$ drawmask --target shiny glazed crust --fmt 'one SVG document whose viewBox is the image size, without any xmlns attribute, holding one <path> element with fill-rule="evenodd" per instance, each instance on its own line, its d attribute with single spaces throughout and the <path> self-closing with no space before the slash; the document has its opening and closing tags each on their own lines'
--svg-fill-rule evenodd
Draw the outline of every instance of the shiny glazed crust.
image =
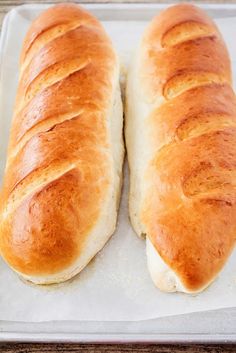
<svg viewBox="0 0 236 353">
<path fill-rule="evenodd" d="M 25 38 L 21 56 L 20 77 L 10 137 L 7 162 L 1 198 L 0 250 L 3 257 L 13 269 L 26 278 L 36 283 L 48 283 L 64 281 L 79 272 L 103 246 L 113 232 L 115 227 L 119 195 L 123 153 L 122 130 L 122 109 L 119 84 L 119 67 L 117 57 L 110 40 L 98 20 L 79 6 L 71 4 L 60 4 L 45 11 L 33 22 Z M 116 127 L 116 136 L 114 139 L 114 127 Z"/>
<path fill-rule="evenodd" d="M 136 59 L 129 76 L 127 88 L 127 117 L 126 137 L 131 175 L 130 208 L 131 220 L 138 234 L 146 234 L 156 252 L 155 256 L 148 242 L 147 252 L 149 268 L 155 284 L 162 290 L 169 291 L 199 292 L 212 282 L 224 265 L 234 247 L 236 236 L 236 101 L 231 86 L 231 72 L 229 56 L 221 36 L 215 25 L 201 9 L 189 4 L 180 4 L 169 8 L 153 19 L 144 33 Z M 136 141 L 141 138 L 140 132 L 133 133 L 134 128 L 142 132 L 142 143 Z"/>
</svg>

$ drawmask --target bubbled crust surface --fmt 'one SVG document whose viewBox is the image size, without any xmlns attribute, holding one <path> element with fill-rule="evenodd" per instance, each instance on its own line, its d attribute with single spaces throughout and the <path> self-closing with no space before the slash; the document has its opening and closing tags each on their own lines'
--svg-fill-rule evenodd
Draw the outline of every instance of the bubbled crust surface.
<svg viewBox="0 0 236 353">
<path fill-rule="evenodd" d="M 166 263 L 177 275 L 188 291 L 198 291 L 207 286 L 222 268 L 234 247 L 236 236 L 236 109 L 235 96 L 231 87 L 231 78 L 229 57 L 222 39 L 216 27 L 203 11 L 192 5 L 182 4 L 169 8 L 151 22 L 145 33 L 141 46 L 140 79 L 144 88 L 143 94 L 147 103 L 151 103 L 153 108 L 145 122 L 153 156 L 148 163 L 144 178 L 145 188 L 142 205 L 141 216 L 148 237 Z"/>
<path fill-rule="evenodd" d="M 64 270 L 74 262 L 83 250 L 83 246 L 93 227 L 97 222 L 112 182 L 112 161 L 107 120 L 111 109 L 116 78 L 117 60 L 110 41 L 100 23 L 92 16 L 78 6 L 70 4 L 62 4 L 51 8 L 42 14 L 31 26 L 25 40 L 21 57 L 21 73 L 11 131 L 9 150 L 1 201 L 1 213 L 0 246 L 2 255 L 15 270 L 25 275 L 40 276 L 50 275 Z"/>
</svg>

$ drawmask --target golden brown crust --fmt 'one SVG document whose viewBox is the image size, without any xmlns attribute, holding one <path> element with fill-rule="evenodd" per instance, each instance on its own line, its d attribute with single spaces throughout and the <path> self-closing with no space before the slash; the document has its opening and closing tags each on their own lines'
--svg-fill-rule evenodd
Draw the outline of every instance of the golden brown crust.
<svg viewBox="0 0 236 353">
<path fill-rule="evenodd" d="M 195 6 L 187 4 L 178 4 L 178 6 L 173 6 L 162 12 L 161 15 L 153 19 L 149 25 L 149 27 L 144 35 L 144 40 L 146 45 L 153 44 L 160 48 L 168 46 L 186 39 L 187 38 L 191 39 L 197 37 L 202 36 L 202 32 L 209 35 L 218 31 L 213 21 L 199 8 Z M 187 26 L 187 31 L 185 32 L 184 30 Z"/>
<path fill-rule="evenodd" d="M 167 144 L 173 142 L 177 142 L 214 130 L 229 126 L 236 126 L 236 104 L 234 92 L 230 86 L 226 84 L 210 84 L 203 86 L 199 86 L 185 91 L 180 95 L 155 108 L 148 118 L 147 126 L 152 143 L 159 149 Z M 153 127 L 158 126 L 158 129 Z"/>
<path fill-rule="evenodd" d="M 93 226 L 97 222 L 112 182 L 112 161 L 107 120 L 111 109 L 117 72 L 117 60 L 110 41 L 99 22 L 91 15 L 76 5 L 61 4 L 46 11 L 33 23 L 26 37 L 22 51 L 21 72 L 9 145 L 8 160 L 1 199 L 1 212 L 0 245 L 1 253 L 6 260 L 16 271 L 29 276 L 43 276 L 55 274 L 68 268 L 80 254 Z"/>
<path fill-rule="evenodd" d="M 78 6 L 74 4 L 68 4 L 64 3 L 50 8 L 43 13 L 43 22 L 41 16 L 35 19 L 31 25 L 30 29 L 27 33 L 25 37 L 21 53 L 21 65 L 24 65 L 27 56 L 31 57 L 38 49 L 48 42 L 60 35 L 80 26 L 84 24 L 93 26 L 100 27 L 100 26 L 97 20 L 81 7 L 78 12 Z"/>
<path fill-rule="evenodd" d="M 106 109 L 106 98 L 111 88 L 108 84 L 103 90 L 97 90 L 97 82 L 104 80 L 104 70 L 97 70 L 93 65 L 88 65 L 88 66 L 72 74 L 60 81 L 48 87 L 42 91 L 40 95 L 34 96 L 17 115 L 18 115 L 14 120 L 14 128 L 11 135 L 10 146 L 12 153 L 18 144 L 31 129 L 38 129 L 43 130 L 42 125 L 47 129 L 47 124 L 51 125 L 51 121 L 55 120 L 59 122 L 60 116 L 63 121 L 67 116 L 69 117 L 81 114 L 84 110 L 89 112 L 99 108 Z M 47 105 L 47 109 L 43 108 Z"/>
<path fill-rule="evenodd" d="M 171 7 L 153 20 L 145 34 L 142 44 L 142 53 L 141 64 L 143 68 L 141 80 L 144 86 L 146 102 L 154 102 L 154 108 L 146 122 L 153 155 L 145 174 L 145 193 L 141 216 L 148 236 L 158 252 L 168 265 L 177 274 L 187 291 L 198 291 L 211 282 L 222 268 L 234 247 L 236 235 L 236 100 L 230 84 L 231 80 L 231 73 L 229 57 L 221 36 L 212 21 L 199 9 L 192 5 L 181 4 Z"/>
<path fill-rule="evenodd" d="M 161 96 L 165 99 L 169 99 L 192 87 L 206 84 L 211 82 L 216 82 L 220 83 L 225 82 L 231 83 L 231 73 L 229 56 L 225 45 L 218 30 L 212 21 L 205 15 L 203 11 L 191 5 L 183 5 L 174 6 L 169 8 L 151 22 L 145 33 L 143 40 L 143 46 L 141 62 L 147 64 L 142 64 L 142 78 L 146 93 L 149 102 L 155 103 L 156 98 Z M 162 42 L 168 34 L 172 40 L 168 46 Z M 204 27 L 205 30 L 203 34 L 199 29 Z"/>
<path fill-rule="evenodd" d="M 97 220 L 106 189 L 106 182 L 108 185 L 109 180 L 105 180 L 95 183 L 94 178 L 94 173 L 101 178 L 107 167 L 104 163 L 95 169 L 91 169 L 89 165 L 73 169 L 66 173 L 62 176 L 48 183 L 35 193 L 31 193 L 27 198 L 22 201 L 15 211 L 11 213 L 2 226 L 4 233 L 1 240 L 1 248 L 9 264 L 15 269 L 26 275 L 43 275 L 56 273 L 66 268 L 74 262 L 83 249 L 84 243 L 91 229 Z M 98 161 L 102 163 L 101 157 Z"/>
</svg>

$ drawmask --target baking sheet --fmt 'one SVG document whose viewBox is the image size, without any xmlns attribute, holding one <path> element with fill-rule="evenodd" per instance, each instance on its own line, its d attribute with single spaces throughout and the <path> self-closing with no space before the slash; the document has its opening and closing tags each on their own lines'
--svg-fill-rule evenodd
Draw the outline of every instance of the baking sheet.
<svg viewBox="0 0 236 353">
<path fill-rule="evenodd" d="M 127 199 L 128 177 L 126 167 L 124 192 L 123 192 L 117 231 L 110 241 L 82 273 L 72 280 L 64 284 L 48 287 L 38 287 L 24 283 L 1 261 L 0 266 L 0 320 L 17 321 L 29 321 L 33 322 L 57 320 L 124 321 L 141 320 L 171 315 L 236 306 L 236 275 L 234 271 L 236 264 L 236 254 L 232 256 L 220 277 L 210 288 L 200 295 L 192 296 L 181 294 L 166 294 L 161 292 L 154 287 L 147 272 L 145 254 L 145 243 L 136 237 L 129 225 L 127 207 Z M 2 174 L 8 133 L 17 81 L 17 67 L 20 47 L 26 30 L 30 22 L 39 12 L 41 7 L 33 6 L 25 6 L 12 12 L 8 19 L 8 25 L 1 42 L 0 94 L 0 148 L 1 172 Z M 127 22 L 117 21 L 104 21 L 104 25 L 111 36 L 124 64 L 126 64 L 132 50 L 135 46 L 146 23 L 142 21 L 131 21 Z M 236 59 L 235 43 L 233 37 L 236 29 L 233 18 L 218 21 L 222 32 L 230 49 L 232 60 Z M 233 65 L 235 70 L 235 61 Z"/>
</svg>

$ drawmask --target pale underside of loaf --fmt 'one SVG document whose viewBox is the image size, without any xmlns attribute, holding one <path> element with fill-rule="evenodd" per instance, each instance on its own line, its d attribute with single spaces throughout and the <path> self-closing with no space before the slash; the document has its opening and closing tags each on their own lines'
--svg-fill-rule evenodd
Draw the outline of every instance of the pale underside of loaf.
<svg viewBox="0 0 236 353">
<path fill-rule="evenodd" d="M 119 62 L 110 40 L 98 20 L 79 6 L 71 4 L 60 4 L 44 12 L 31 26 L 24 43 L 21 58 L 20 77 L 9 144 L 7 163 L 1 199 L 0 252 L 7 263 L 21 276 L 37 284 L 59 283 L 68 279 L 79 273 L 105 244 L 115 229 L 120 195 L 124 149 L 122 136 L 123 116 L 119 78 Z"/>
<path fill-rule="evenodd" d="M 231 87 L 230 63 L 227 51 L 218 30 L 210 19 L 199 9 L 192 5 L 183 4 L 171 7 L 152 21 L 145 32 L 129 71 L 126 92 L 126 127 L 125 132 L 130 172 L 130 190 L 129 205 L 131 222 L 137 234 L 146 237 L 146 247 L 148 268 L 155 285 L 164 291 L 194 293 L 202 291 L 215 279 L 233 250 L 236 236 L 236 205 L 235 172 L 236 120 L 236 108 L 235 97 Z"/>
<path fill-rule="evenodd" d="M 130 174 L 129 208 L 131 222 L 134 229 L 139 236 L 146 237 L 147 264 L 153 281 L 161 290 L 169 292 L 178 291 L 185 291 L 177 276 L 162 259 L 146 235 L 145 228 L 140 218 L 142 199 L 144 184 L 143 186 L 144 171 L 146 170 L 148 161 L 151 159 L 151 150 L 147 138 L 144 118 L 148 116 L 153 108 L 143 101 L 142 94 L 138 80 L 138 67 L 137 63 L 141 53 L 137 51 L 134 56 L 134 59 L 130 66 L 127 83 L 126 92 L 126 117 L 125 136 L 127 148 Z"/>
<path fill-rule="evenodd" d="M 147 263 L 150 274 L 153 281 L 161 290 L 169 292 L 180 291 L 186 291 L 175 273 L 162 259 L 146 235 L 145 228 L 140 218 L 143 190 L 144 185 L 143 184 L 144 172 L 147 167 L 147 163 L 151 158 L 151 152 L 145 131 L 145 126 L 144 117 L 147 117 L 150 113 L 152 108 L 142 100 L 142 92 L 138 81 L 137 62 L 140 54 L 138 50 L 134 55 L 134 59 L 130 67 L 126 90 L 126 122 L 125 135 L 128 155 L 130 174 L 129 208 L 131 222 L 134 229 L 139 236 L 146 237 L 146 241 Z"/>
</svg>

